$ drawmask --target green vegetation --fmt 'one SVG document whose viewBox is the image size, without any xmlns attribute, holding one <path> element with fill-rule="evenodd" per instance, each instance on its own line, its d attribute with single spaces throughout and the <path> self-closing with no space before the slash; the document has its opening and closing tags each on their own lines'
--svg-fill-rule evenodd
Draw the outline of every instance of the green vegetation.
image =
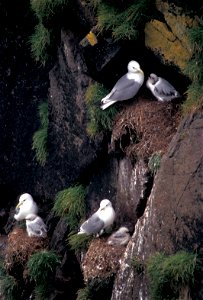
<svg viewBox="0 0 203 300">
<path fill-rule="evenodd" d="M 13 276 L 7 275 L 5 275 L 1 278 L 0 283 L 0 294 L 2 294 L 5 298 L 7 300 L 15 300 L 19 299 L 17 293 L 18 287 L 17 282 Z"/>
<path fill-rule="evenodd" d="M 124 39 L 132 40 L 137 38 L 139 34 L 140 25 L 144 26 L 147 19 L 147 12 L 151 4 L 151 0 L 139 0 L 127 5 L 123 8 L 118 9 L 118 4 L 116 8 L 114 6 L 104 2 L 105 1 L 100 1 L 98 5 L 97 12 L 97 17 L 98 21 L 97 26 L 100 31 L 109 30 L 112 32 L 112 35 L 115 40 L 126 40 Z"/>
<path fill-rule="evenodd" d="M 183 288 L 188 286 L 190 287 L 194 284 L 195 278 L 195 273 L 198 267 L 197 259 L 197 255 L 192 253 L 188 253 L 184 251 L 180 251 L 173 255 L 169 256 L 160 253 L 156 254 L 150 258 L 147 264 L 147 269 L 149 276 L 150 280 L 150 284 L 152 299 L 158 300 L 173 299 L 178 299 L 180 293 Z"/>
<path fill-rule="evenodd" d="M 192 82 L 188 88 L 187 93 L 187 99 L 183 105 L 182 107 L 183 111 L 184 114 L 197 109 L 201 109 L 203 106 L 203 50 L 202 52 L 203 46 L 203 26 L 197 26 L 197 27 L 189 29 L 188 34 L 193 54 L 192 58 L 189 60 L 184 72 L 191 80 Z"/>
<path fill-rule="evenodd" d="M 48 102 L 46 101 L 39 105 L 39 109 L 40 125 L 41 123 L 39 130 L 38 130 L 34 133 L 33 138 L 32 149 L 35 150 L 36 154 L 36 158 L 40 165 L 43 166 L 45 165 L 47 158 L 47 148 L 48 128 Z"/>
<path fill-rule="evenodd" d="M 153 153 L 151 157 L 150 157 L 148 162 L 148 166 L 151 172 L 155 175 L 158 170 L 160 167 L 162 155 L 160 152 L 157 152 Z"/>
<path fill-rule="evenodd" d="M 88 113 L 89 121 L 87 125 L 87 132 L 89 136 L 94 137 L 94 136 L 102 131 L 107 130 L 111 130 L 113 122 L 113 120 L 117 112 L 117 110 L 115 106 L 111 107 L 104 111 L 100 109 L 99 105 L 102 98 L 108 94 L 108 91 L 101 84 L 97 83 L 96 84 L 90 85 L 87 90 L 85 96 L 85 101 L 86 99 Z"/>
<path fill-rule="evenodd" d="M 35 28 L 35 32 L 31 36 L 29 40 L 31 47 L 31 51 L 32 55 L 35 60 L 43 65 L 47 63 L 49 58 L 49 54 L 54 47 L 55 39 L 55 34 L 58 29 L 58 24 L 62 13 L 64 9 L 68 6 L 69 0 L 30 0 L 31 7 L 38 21 L 38 23 Z"/>
<path fill-rule="evenodd" d="M 49 288 L 46 284 L 42 283 L 40 285 L 39 283 L 36 287 L 35 285 L 34 292 L 34 299 L 37 300 L 43 300 L 48 299 L 49 292 Z"/>
<path fill-rule="evenodd" d="M 30 36 L 29 41 L 29 42 L 31 46 L 31 52 L 32 56 L 36 61 L 42 63 L 40 64 L 45 65 L 48 60 L 48 53 L 51 43 L 51 33 L 47 28 L 46 29 L 42 23 L 40 23 L 35 26 L 35 29 L 34 33 Z"/>
<path fill-rule="evenodd" d="M 34 291 L 35 297 L 36 300 L 43 300 L 47 298 L 52 282 L 54 273 L 55 273 L 56 267 L 60 264 L 60 260 L 58 256 L 52 251 L 43 250 L 32 255 L 30 257 L 27 263 L 28 273 L 30 277 L 35 283 L 35 287 Z"/>
<path fill-rule="evenodd" d="M 70 233 L 68 239 L 68 243 L 70 246 L 71 250 L 73 250 L 77 252 L 80 252 L 84 250 L 87 250 L 91 241 L 92 241 L 93 237 L 92 235 L 88 235 L 84 233 L 84 234 L 77 234 Z"/>
<path fill-rule="evenodd" d="M 50 276 L 54 273 L 56 268 L 60 263 L 59 257 L 55 253 L 51 251 L 44 250 L 31 255 L 27 263 L 28 271 L 31 280 L 34 280 L 37 285 L 48 282 L 50 280 Z"/>
<path fill-rule="evenodd" d="M 90 300 L 92 299 L 91 292 L 88 287 L 85 287 L 85 288 L 78 290 L 77 295 L 77 296 L 76 300 Z"/>
<path fill-rule="evenodd" d="M 138 275 L 139 274 L 143 273 L 144 269 L 144 266 L 140 259 L 136 257 L 133 257 L 131 260 L 131 264 L 136 271 Z"/>
<path fill-rule="evenodd" d="M 61 217 L 65 217 L 67 220 L 70 230 L 74 230 L 78 225 L 78 222 L 84 217 L 85 213 L 85 196 L 86 192 L 85 188 L 81 185 L 77 185 L 64 190 L 63 190 L 56 194 L 55 201 L 53 208 L 53 210 L 57 215 Z"/>
<path fill-rule="evenodd" d="M 61 12 L 64 7 L 66 7 L 69 1 L 70 0 L 30 0 L 32 10 L 34 11 L 38 19 L 42 22 L 46 22 L 52 20 L 53 18 L 56 14 Z"/>
</svg>

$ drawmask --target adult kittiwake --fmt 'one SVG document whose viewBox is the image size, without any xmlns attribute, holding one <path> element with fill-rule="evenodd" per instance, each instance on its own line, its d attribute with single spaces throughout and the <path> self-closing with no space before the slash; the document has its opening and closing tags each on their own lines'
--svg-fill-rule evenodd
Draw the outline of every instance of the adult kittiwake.
<svg viewBox="0 0 203 300">
<path fill-rule="evenodd" d="M 38 207 L 37 205 L 30 194 L 26 193 L 24 194 L 22 194 L 19 199 L 19 202 L 15 209 L 16 213 L 14 216 L 14 218 L 18 221 L 25 219 L 25 217 L 29 214 L 37 214 L 38 212 Z"/>
<path fill-rule="evenodd" d="M 97 234 L 97 236 L 101 235 L 103 233 L 104 229 L 112 225 L 115 219 L 115 212 L 112 206 L 112 202 L 107 199 L 103 199 L 100 203 L 100 206 L 98 210 L 80 226 L 80 230 L 78 234 L 86 233 L 87 234 Z"/>
<path fill-rule="evenodd" d="M 130 61 L 127 66 L 128 72 L 119 79 L 109 94 L 101 100 L 101 109 L 103 110 L 110 106 L 118 101 L 127 100 L 133 98 L 137 93 L 142 85 L 144 81 L 144 74 L 140 67 L 139 63 L 135 61 Z"/>
<path fill-rule="evenodd" d="M 26 221 L 26 229 L 29 237 L 33 237 L 33 236 L 37 237 L 41 237 L 43 238 L 47 237 L 47 228 L 44 222 L 41 217 L 40 217 L 35 214 L 28 214 L 25 219 Z"/>
<path fill-rule="evenodd" d="M 108 238 L 107 242 L 109 245 L 118 246 L 123 245 L 123 246 L 127 244 L 130 239 L 129 229 L 127 227 L 123 226 L 124 227 L 120 227 L 116 232 L 112 233 L 110 237 Z"/>
<path fill-rule="evenodd" d="M 179 98 L 180 96 L 179 92 L 166 80 L 160 77 L 153 73 L 151 73 L 146 83 L 146 86 L 151 90 L 152 94 L 156 97 L 158 101 L 164 102 L 167 101 L 171 101 L 172 99 Z"/>
</svg>

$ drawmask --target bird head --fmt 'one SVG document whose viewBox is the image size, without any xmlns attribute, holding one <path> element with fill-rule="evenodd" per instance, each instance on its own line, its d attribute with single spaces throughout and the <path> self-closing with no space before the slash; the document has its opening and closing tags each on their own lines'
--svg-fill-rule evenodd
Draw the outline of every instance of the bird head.
<svg viewBox="0 0 203 300">
<path fill-rule="evenodd" d="M 129 72 L 136 73 L 143 73 L 143 72 L 140 67 L 139 63 L 133 60 L 128 63 L 128 67 L 127 67 Z"/>
<path fill-rule="evenodd" d="M 21 206 L 27 201 L 33 201 L 33 199 L 31 195 L 27 193 L 23 194 L 22 194 L 19 199 L 19 203 L 17 204 L 16 209 L 20 208 L 20 206 Z"/>
<path fill-rule="evenodd" d="M 103 199 L 100 203 L 100 206 L 99 210 L 103 210 L 107 207 L 111 207 L 112 206 L 111 201 L 107 199 Z"/>
<path fill-rule="evenodd" d="M 149 77 L 150 80 L 153 85 L 159 80 L 158 76 L 156 74 L 152 73 L 151 73 Z"/>
</svg>

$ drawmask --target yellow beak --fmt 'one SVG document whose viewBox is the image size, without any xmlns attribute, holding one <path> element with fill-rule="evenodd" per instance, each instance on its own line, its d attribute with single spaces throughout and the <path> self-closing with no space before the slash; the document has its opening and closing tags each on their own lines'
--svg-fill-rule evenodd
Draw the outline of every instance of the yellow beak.
<svg viewBox="0 0 203 300">
<path fill-rule="evenodd" d="M 21 205 L 21 203 L 18 203 L 16 207 L 16 209 L 20 207 Z"/>
</svg>

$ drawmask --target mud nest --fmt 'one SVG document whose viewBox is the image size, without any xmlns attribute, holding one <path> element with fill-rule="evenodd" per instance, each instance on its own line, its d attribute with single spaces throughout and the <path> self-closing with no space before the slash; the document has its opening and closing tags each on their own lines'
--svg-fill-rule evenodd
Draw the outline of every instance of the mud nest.
<svg viewBox="0 0 203 300">
<path fill-rule="evenodd" d="M 115 275 L 119 268 L 119 261 L 121 257 L 125 250 L 125 247 L 121 246 L 113 246 L 109 245 L 106 243 L 106 239 L 97 239 L 92 241 L 84 259 L 82 266 L 84 278 L 85 282 L 88 282 L 92 280 L 98 279 L 103 280 L 101 279 L 109 278 L 114 275 Z"/>
<path fill-rule="evenodd" d="M 178 111 L 178 105 L 171 102 L 169 103 L 163 103 L 156 101 L 152 101 L 145 99 L 139 99 L 138 102 L 135 102 L 130 105 L 125 107 L 116 117 L 113 128 L 110 149 L 114 151 L 120 149 L 128 156 L 133 157 L 149 158 L 153 153 L 158 152 L 165 153 L 170 142 L 177 129 L 180 119 L 180 114 Z"/>
<path fill-rule="evenodd" d="M 9 270 L 15 267 L 17 266 L 15 265 L 20 265 L 24 266 L 31 255 L 47 247 L 48 243 L 47 239 L 44 239 L 36 237 L 29 237 L 24 229 L 20 228 L 14 228 L 12 232 L 9 235 L 7 241 L 7 247 L 6 245 L 4 256 L 5 254 L 5 259 L 4 263 L 7 270 Z"/>
</svg>

